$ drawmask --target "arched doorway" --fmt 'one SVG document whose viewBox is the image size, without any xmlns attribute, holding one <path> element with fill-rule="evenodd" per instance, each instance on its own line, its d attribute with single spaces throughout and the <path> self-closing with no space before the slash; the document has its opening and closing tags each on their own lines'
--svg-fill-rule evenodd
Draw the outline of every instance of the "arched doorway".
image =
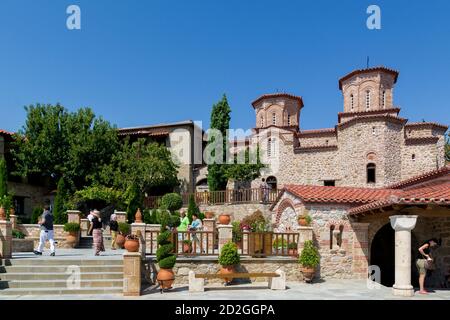
<svg viewBox="0 0 450 320">
<path fill-rule="evenodd" d="M 381 271 L 381 284 L 388 287 L 392 287 L 395 282 L 395 232 L 389 223 L 381 228 L 376 234 L 371 244 L 370 259 L 370 264 L 379 266 Z M 411 238 L 411 283 L 414 287 L 418 287 L 418 274 L 417 269 L 415 266 L 415 256 L 414 252 L 418 249 L 418 242 L 413 232 L 412 231 Z"/>
<path fill-rule="evenodd" d="M 277 189 L 277 181 L 276 177 L 272 176 L 269 176 L 266 180 L 267 183 L 270 187 L 272 191 L 278 190 Z"/>
<path fill-rule="evenodd" d="M 376 234 L 373 240 L 371 245 L 370 260 L 370 264 L 379 266 L 381 273 L 381 284 L 385 286 L 392 287 L 395 281 L 395 234 L 394 230 L 389 223 L 383 226 Z"/>
</svg>

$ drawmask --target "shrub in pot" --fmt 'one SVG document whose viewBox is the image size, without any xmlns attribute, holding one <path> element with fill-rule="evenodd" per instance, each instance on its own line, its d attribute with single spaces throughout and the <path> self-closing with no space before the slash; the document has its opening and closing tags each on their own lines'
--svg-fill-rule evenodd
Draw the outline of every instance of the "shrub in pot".
<svg viewBox="0 0 450 320">
<path fill-rule="evenodd" d="M 125 249 L 129 252 L 138 252 L 139 250 L 139 236 L 130 234 L 125 237 L 125 241 L 124 245 Z"/>
<path fill-rule="evenodd" d="M 183 252 L 186 253 L 191 253 L 192 251 L 192 241 L 190 240 L 184 240 L 183 243 Z"/>
<path fill-rule="evenodd" d="M 160 269 L 157 275 L 157 279 L 159 282 L 162 290 L 171 288 L 175 278 L 173 270 L 172 270 L 174 266 L 176 261 L 176 257 L 174 253 L 174 246 L 170 240 L 172 233 L 169 231 L 164 231 L 158 236 L 157 241 L 160 247 L 158 249 L 156 253 L 156 260 L 159 265 Z"/>
<path fill-rule="evenodd" d="M 311 224 L 312 220 L 311 216 L 309 215 L 307 211 L 303 214 L 298 216 L 298 224 L 301 226 L 309 226 Z"/>
<path fill-rule="evenodd" d="M 118 246 L 123 249 L 126 239 L 125 237 L 130 234 L 131 229 L 129 224 L 128 223 L 120 222 L 118 223 L 119 229 L 119 233 L 117 234 L 116 241 L 117 246 Z"/>
<path fill-rule="evenodd" d="M 237 246 L 232 242 L 228 242 L 223 246 L 219 256 L 218 261 L 221 266 L 219 273 L 222 274 L 229 274 L 234 272 L 234 268 L 240 263 L 240 257 Z M 229 284 L 232 280 L 232 278 L 224 278 L 225 284 Z"/>
<path fill-rule="evenodd" d="M 298 254 L 298 244 L 296 242 L 292 242 L 288 244 L 288 254 L 291 256 L 297 256 Z"/>
<path fill-rule="evenodd" d="M 317 249 L 314 245 L 312 240 L 307 240 L 309 241 L 305 241 L 304 246 L 299 258 L 299 262 L 301 266 L 301 270 L 303 274 L 305 282 L 311 282 L 315 275 L 315 271 L 320 262 L 320 257 L 319 253 Z"/>
<path fill-rule="evenodd" d="M 71 246 L 74 247 L 78 239 L 78 233 L 80 230 L 80 224 L 73 222 L 71 222 L 69 223 L 64 224 L 64 231 L 69 233 L 66 236 L 66 243 Z"/>
</svg>

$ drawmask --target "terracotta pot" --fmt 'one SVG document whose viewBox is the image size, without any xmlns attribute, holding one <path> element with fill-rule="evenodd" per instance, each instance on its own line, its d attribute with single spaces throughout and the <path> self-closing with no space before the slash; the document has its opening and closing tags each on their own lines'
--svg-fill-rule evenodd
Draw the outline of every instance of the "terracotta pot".
<svg viewBox="0 0 450 320">
<path fill-rule="evenodd" d="M 231 220 L 231 219 L 230 215 L 225 214 L 221 214 L 220 216 L 219 214 L 219 224 L 226 225 L 230 224 Z"/>
<path fill-rule="evenodd" d="M 116 240 L 116 244 L 118 247 L 123 249 L 124 248 L 125 240 L 126 240 L 124 236 L 120 234 L 117 234 Z"/>
<path fill-rule="evenodd" d="M 144 222 L 142 220 L 142 214 L 140 209 L 139 207 L 135 215 L 135 223 L 140 223 Z"/>
<path fill-rule="evenodd" d="M 172 269 L 160 269 L 157 275 L 157 279 L 159 282 L 162 289 L 168 289 L 172 288 L 172 285 L 174 281 L 175 277 L 174 273 Z"/>
<path fill-rule="evenodd" d="M 125 249 L 129 252 L 138 252 L 139 250 L 139 240 L 130 239 L 126 239 L 124 245 Z"/>
<path fill-rule="evenodd" d="M 212 219 L 214 217 L 214 213 L 212 212 L 206 212 L 205 215 L 206 219 Z"/>
<path fill-rule="evenodd" d="M 290 256 L 294 256 L 294 257 L 298 256 L 298 250 L 296 249 L 290 249 L 289 248 L 288 253 Z"/>
<path fill-rule="evenodd" d="M 303 275 L 304 281 L 307 282 L 312 282 L 313 279 L 315 275 L 315 268 L 305 267 L 301 267 L 301 271 Z"/>
<path fill-rule="evenodd" d="M 76 243 L 78 238 L 77 236 L 77 232 L 69 232 L 66 236 L 66 242 L 69 246 L 74 247 Z"/>
<path fill-rule="evenodd" d="M 306 218 L 299 218 L 298 220 L 298 224 L 301 226 L 307 226 L 308 224 Z"/>
<path fill-rule="evenodd" d="M 4 220 L 6 219 L 6 215 L 5 210 L 3 206 L 1 206 L 0 209 L 0 220 Z"/>
<path fill-rule="evenodd" d="M 219 274 L 224 274 L 222 275 L 231 274 L 234 272 L 234 266 L 222 266 L 219 271 Z M 230 278 L 225 278 L 223 279 L 225 283 L 229 283 L 234 279 Z"/>
<path fill-rule="evenodd" d="M 192 246 L 189 244 L 184 243 L 183 246 L 183 252 L 186 253 L 191 253 L 192 249 Z"/>
</svg>

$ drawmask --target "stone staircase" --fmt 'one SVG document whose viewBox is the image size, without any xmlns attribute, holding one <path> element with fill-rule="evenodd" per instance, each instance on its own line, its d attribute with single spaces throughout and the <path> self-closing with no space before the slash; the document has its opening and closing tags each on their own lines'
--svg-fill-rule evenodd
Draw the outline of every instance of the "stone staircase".
<svg viewBox="0 0 450 320">
<path fill-rule="evenodd" d="M 80 237 L 80 241 L 76 248 L 85 249 L 93 249 L 93 237 L 91 236 Z M 103 240 L 105 248 L 111 248 L 112 238 L 108 233 L 108 235 L 103 234 Z"/>
<path fill-rule="evenodd" d="M 33 259 L 20 259 L 2 260 L 0 267 L 0 296 L 5 295 L 55 295 L 70 294 L 74 295 L 83 294 L 121 294 L 123 291 L 123 260 L 119 259 L 103 258 L 63 259 L 56 257 L 51 258 Z M 79 270 L 79 286 L 74 287 L 72 282 L 68 281 L 69 277 L 74 278 L 72 270 Z"/>
</svg>

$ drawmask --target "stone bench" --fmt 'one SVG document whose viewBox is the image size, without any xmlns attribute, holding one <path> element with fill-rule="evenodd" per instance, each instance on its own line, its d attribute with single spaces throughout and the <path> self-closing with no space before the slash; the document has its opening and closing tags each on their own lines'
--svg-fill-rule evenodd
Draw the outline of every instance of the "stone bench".
<svg viewBox="0 0 450 320">
<path fill-rule="evenodd" d="M 255 278 L 262 277 L 269 278 L 269 288 L 272 290 L 286 290 L 286 277 L 285 272 L 280 269 L 273 273 L 242 273 L 220 274 L 195 274 L 194 270 L 189 271 L 189 292 L 203 292 L 205 279 L 222 279 L 251 278 Z"/>
</svg>

